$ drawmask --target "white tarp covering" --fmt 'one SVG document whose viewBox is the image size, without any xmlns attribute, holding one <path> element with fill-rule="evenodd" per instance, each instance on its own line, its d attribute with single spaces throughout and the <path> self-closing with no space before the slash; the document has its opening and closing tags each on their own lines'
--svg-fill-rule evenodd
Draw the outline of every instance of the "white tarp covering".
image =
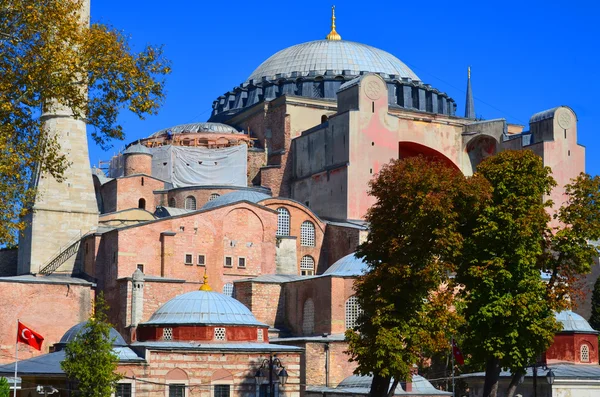
<svg viewBox="0 0 600 397">
<path fill-rule="evenodd" d="M 159 178 L 172 183 L 174 187 L 179 187 L 201 185 L 218 185 L 247 186 L 247 145 L 241 145 L 224 148 L 212 149 L 201 147 L 184 147 L 168 145 L 151 149 L 152 153 L 152 176 Z"/>
</svg>

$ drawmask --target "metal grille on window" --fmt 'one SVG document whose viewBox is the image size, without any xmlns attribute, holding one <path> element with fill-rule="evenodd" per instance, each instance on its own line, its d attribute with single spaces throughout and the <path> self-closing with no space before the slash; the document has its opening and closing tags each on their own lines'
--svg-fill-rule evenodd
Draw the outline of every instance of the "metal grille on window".
<svg viewBox="0 0 600 397">
<path fill-rule="evenodd" d="M 311 256 L 305 255 L 307 256 L 302 257 L 300 264 L 301 275 L 307 276 L 311 276 L 314 275 L 314 264 L 315 266 L 314 260 Z"/>
<path fill-rule="evenodd" d="M 314 304 L 313 300 L 309 298 L 305 301 L 303 311 L 303 318 L 302 329 L 304 335 L 312 335 L 314 332 Z"/>
<path fill-rule="evenodd" d="M 223 294 L 228 296 L 231 297 L 233 296 L 234 285 L 231 283 L 226 283 L 223 287 Z"/>
<path fill-rule="evenodd" d="M 346 301 L 345 306 L 345 321 L 346 329 L 354 328 L 355 325 L 358 318 L 362 313 L 362 310 L 358 304 L 358 300 L 354 295 Z"/>
<path fill-rule="evenodd" d="M 586 344 L 582 344 L 580 350 L 581 362 L 589 362 L 589 348 Z"/>
<path fill-rule="evenodd" d="M 183 384 L 170 384 L 169 387 L 169 397 L 185 397 L 185 385 Z"/>
<path fill-rule="evenodd" d="M 172 328 L 163 328 L 163 340 L 168 341 L 172 340 L 173 334 Z"/>
<path fill-rule="evenodd" d="M 221 340 L 221 341 L 225 340 L 226 332 L 226 330 L 227 329 L 218 327 L 214 329 L 214 332 L 215 340 Z"/>
<path fill-rule="evenodd" d="M 230 397 L 230 385 L 214 385 L 214 397 Z"/>
<path fill-rule="evenodd" d="M 306 221 L 302 223 L 301 228 L 301 246 L 315 246 L 315 227 L 313 223 L 309 221 Z"/>
<path fill-rule="evenodd" d="M 277 236 L 289 236 L 290 232 L 290 212 L 285 208 L 281 207 L 277 209 L 278 215 L 278 223 Z"/>
<path fill-rule="evenodd" d="M 185 200 L 185 209 L 188 210 L 196 210 L 196 199 L 192 196 L 188 196 Z"/>
<path fill-rule="evenodd" d="M 193 255 L 191 254 L 185 254 L 185 263 L 186 265 L 190 265 L 193 264 Z"/>
<path fill-rule="evenodd" d="M 171 198 L 169 201 L 169 206 L 175 208 L 176 206 L 176 202 L 175 198 Z"/>
<path fill-rule="evenodd" d="M 212 193 L 209 198 L 209 201 L 212 201 L 221 196 L 217 193 Z"/>
<path fill-rule="evenodd" d="M 257 332 L 257 341 L 261 341 L 260 342 L 264 341 L 264 338 L 263 329 L 258 329 Z"/>
<path fill-rule="evenodd" d="M 132 387 L 131 383 L 120 383 L 116 385 L 115 396 L 116 397 L 131 397 L 131 393 Z"/>
</svg>

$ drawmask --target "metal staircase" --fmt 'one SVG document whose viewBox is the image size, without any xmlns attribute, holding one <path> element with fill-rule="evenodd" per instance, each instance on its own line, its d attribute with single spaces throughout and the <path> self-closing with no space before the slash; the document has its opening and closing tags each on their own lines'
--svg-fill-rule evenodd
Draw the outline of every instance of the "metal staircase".
<svg viewBox="0 0 600 397">
<path fill-rule="evenodd" d="M 52 274 L 54 272 L 63 264 L 69 259 L 78 253 L 81 241 L 81 236 L 78 236 L 77 238 L 68 243 L 67 247 L 61 250 L 49 261 L 43 266 L 39 272 L 39 274 L 48 275 Z"/>
</svg>

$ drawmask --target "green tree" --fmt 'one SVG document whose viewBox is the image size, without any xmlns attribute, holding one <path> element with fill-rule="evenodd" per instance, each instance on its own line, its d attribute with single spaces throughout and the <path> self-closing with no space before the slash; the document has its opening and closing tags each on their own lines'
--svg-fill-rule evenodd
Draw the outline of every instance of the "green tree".
<svg viewBox="0 0 600 397">
<path fill-rule="evenodd" d="M 10 397 L 10 386 L 7 379 L 4 377 L 0 377 L 0 397 Z"/>
<path fill-rule="evenodd" d="M 409 379 L 412 366 L 428 355 L 448 349 L 450 336 L 460 321 L 458 314 L 449 310 L 453 300 L 454 285 L 447 275 L 454 270 L 455 257 L 462 245 L 464 231 L 473 221 L 472 217 L 488 192 L 487 183 L 479 177 L 467 179 L 457 170 L 452 169 L 439 162 L 420 157 L 415 157 L 402 160 L 396 160 L 385 166 L 370 184 L 370 192 L 377 200 L 366 216 L 370 229 L 368 239 L 358 248 L 357 255 L 364 258 L 369 266 L 369 272 L 355 282 L 356 296 L 363 311 L 356 328 L 346 332 L 351 360 L 358 363 L 356 373 L 374 376 L 370 394 L 374 396 L 390 396 L 399 381 Z M 395 384 L 389 387 L 392 376 Z"/>
<path fill-rule="evenodd" d="M 60 151 L 60 143 L 44 129 L 42 114 L 50 109 L 66 111 L 91 126 L 91 135 L 96 143 L 106 148 L 112 138 L 123 139 L 123 131 L 117 120 L 118 113 L 125 108 L 142 118 L 156 112 L 164 97 L 164 77 L 170 70 L 160 48 L 149 46 L 137 54 L 132 51 L 124 34 L 103 24 L 88 23 L 81 12 L 86 0 L 0 0 L 0 244 L 14 243 L 19 230 L 24 227 L 21 217 L 28 211 L 28 204 L 35 192 L 29 180 L 40 170 L 60 180 L 69 161 Z"/>
<path fill-rule="evenodd" d="M 116 384 L 123 377 L 116 372 L 118 360 L 112 349 L 113 340 L 110 339 L 110 325 L 107 321 L 107 306 L 102 294 L 97 297 L 95 304 L 95 314 L 86 324 L 75 338 L 66 345 L 65 352 L 65 360 L 61 363 L 61 367 L 66 374 L 68 379 L 75 381 L 78 391 L 85 397 L 109 397 L 114 391 Z"/>
<path fill-rule="evenodd" d="M 486 374 L 483 397 L 496 396 L 500 371 L 505 368 L 514 373 L 506 395 L 512 396 L 527 366 L 533 363 L 549 346 L 560 327 L 552 312 L 570 307 L 568 298 L 573 296 L 576 276 L 589 271 L 596 250 L 587 240 L 597 238 L 600 216 L 598 196 L 600 181 L 583 174 L 566 187 L 567 201 L 554 216 L 554 224 L 549 213 L 553 202 L 543 200 L 556 184 L 551 175 L 551 170 L 543 165 L 542 159 L 530 151 L 505 151 L 482 162 L 477 169 L 477 174 L 485 178 L 492 186 L 492 195 L 481 208 L 472 232 L 465 238 L 458 267 L 456 280 L 464 287 L 461 291 L 464 307 L 465 324 L 463 328 L 464 347 L 473 362 L 478 362 L 485 367 Z M 550 281 L 546 284 L 539 275 L 541 271 L 550 273 Z"/>
<path fill-rule="evenodd" d="M 594 288 L 591 303 L 591 315 L 589 321 L 590 325 L 596 330 L 600 330 L 600 276 L 594 284 Z"/>
</svg>

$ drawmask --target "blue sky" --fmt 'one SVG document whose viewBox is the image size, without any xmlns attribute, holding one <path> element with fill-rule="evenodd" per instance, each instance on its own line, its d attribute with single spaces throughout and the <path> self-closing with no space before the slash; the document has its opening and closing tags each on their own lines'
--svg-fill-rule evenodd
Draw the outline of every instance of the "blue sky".
<svg viewBox="0 0 600 397">
<path fill-rule="evenodd" d="M 587 173 L 600 174 L 600 142 L 596 136 L 600 113 L 600 34 L 597 29 L 600 1 L 495 1 L 414 1 L 340 1 L 336 3 L 337 29 L 343 39 L 360 42 L 388 51 L 404 62 L 425 82 L 447 93 L 457 101 L 459 115 L 464 113 L 467 66 L 472 66 L 472 82 L 477 115 L 487 119 L 505 117 L 509 122 L 526 125 L 533 113 L 560 105 L 572 106 L 578 117 L 578 141 L 587 147 L 586 160 Z M 147 136 L 160 129 L 183 123 L 207 120 L 214 99 L 244 81 L 258 65 L 279 50 L 295 44 L 324 38 L 329 31 L 331 1 L 306 0 L 301 2 L 269 1 L 218 1 L 92 0 L 92 20 L 112 25 L 130 36 L 134 50 L 148 43 L 164 45 L 166 55 L 172 62 L 173 73 L 168 77 L 167 98 L 159 114 L 141 121 L 124 111 L 120 121 L 126 130 L 126 141 L 115 141 L 113 149 L 106 152 L 91 144 L 90 151 L 92 163 L 96 165 L 100 159 L 108 159 L 128 142 Z"/>
</svg>

